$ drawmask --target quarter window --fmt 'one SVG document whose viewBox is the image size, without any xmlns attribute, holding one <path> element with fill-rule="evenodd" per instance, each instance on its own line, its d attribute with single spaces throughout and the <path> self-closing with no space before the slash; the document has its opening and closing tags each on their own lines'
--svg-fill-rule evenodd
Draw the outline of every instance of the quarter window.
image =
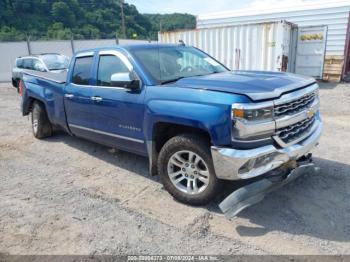
<svg viewBox="0 0 350 262">
<path fill-rule="evenodd" d="M 72 81 L 74 84 L 85 85 L 89 85 L 90 77 L 90 72 L 93 59 L 93 57 L 91 56 L 86 57 L 76 58 L 76 59 L 73 71 L 73 77 Z"/>
<path fill-rule="evenodd" d="M 129 71 L 125 64 L 117 57 L 114 55 L 101 55 L 99 61 L 97 80 L 97 85 L 100 86 L 112 86 L 111 80 L 111 76 L 116 73 L 128 73 Z"/>
</svg>

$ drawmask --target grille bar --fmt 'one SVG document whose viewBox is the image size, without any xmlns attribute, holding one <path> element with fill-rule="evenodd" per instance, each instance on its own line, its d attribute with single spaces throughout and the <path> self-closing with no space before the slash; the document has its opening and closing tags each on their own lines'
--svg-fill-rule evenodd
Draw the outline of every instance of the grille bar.
<svg viewBox="0 0 350 262">
<path fill-rule="evenodd" d="M 283 128 L 277 130 L 276 135 L 286 144 L 288 144 L 294 141 L 308 133 L 312 127 L 316 120 L 314 115 L 312 118 L 308 118 L 293 125 Z"/>
<path fill-rule="evenodd" d="M 275 117 L 280 117 L 286 115 L 290 115 L 295 114 L 309 107 L 314 101 L 316 97 L 316 93 L 312 92 L 300 98 L 284 104 L 278 105 L 277 104 L 274 108 Z"/>
</svg>

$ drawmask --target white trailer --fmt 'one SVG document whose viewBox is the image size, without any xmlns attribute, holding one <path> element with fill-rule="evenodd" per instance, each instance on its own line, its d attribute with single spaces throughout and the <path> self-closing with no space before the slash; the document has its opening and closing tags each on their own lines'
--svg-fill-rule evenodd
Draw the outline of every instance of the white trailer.
<svg viewBox="0 0 350 262">
<path fill-rule="evenodd" d="M 182 40 L 186 45 L 190 45 L 199 48 L 215 58 L 232 70 L 257 70 L 282 71 L 295 72 L 295 56 L 297 32 L 294 25 L 285 21 L 279 21 L 275 22 L 270 22 L 254 24 L 244 24 L 222 27 L 200 28 L 201 29 L 167 32 L 160 32 L 158 36 L 159 43 L 178 43 Z"/>
<path fill-rule="evenodd" d="M 350 9 L 350 0 L 319 0 L 317 1 L 299 1 L 277 4 L 274 6 L 268 6 L 254 7 L 242 9 L 227 8 L 234 9 L 221 12 L 205 14 L 201 14 L 197 16 L 197 29 L 228 26 L 234 26 L 242 24 L 259 23 L 280 20 L 286 20 L 296 25 L 300 28 L 299 37 L 299 43 L 297 55 L 297 65 L 296 72 L 313 76 L 323 71 L 323 79 L 328 80 L 335 80 L 339 81 L 345 75 L 350 75 L 350 19 L 349 15 Z"/>
</svg>

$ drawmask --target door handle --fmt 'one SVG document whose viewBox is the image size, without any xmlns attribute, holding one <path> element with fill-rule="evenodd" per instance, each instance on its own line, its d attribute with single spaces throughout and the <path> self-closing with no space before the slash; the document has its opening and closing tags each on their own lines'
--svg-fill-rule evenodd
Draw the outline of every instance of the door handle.
<svg viewBox="0 0 350 262">
<path fill-rule="evenodd" d="M 101 97 L 97 96 L 94 96 L 90 98 L 91 100 L 97 102 L 101 102 L 103 99 Z"/>
<path fill-rule="evenodd" d="M 69 99 L 73 98 L 75 96 L 72 94 L 68 93 L 64 95 L 66 96 L 65 97 Z"/>
</svg>

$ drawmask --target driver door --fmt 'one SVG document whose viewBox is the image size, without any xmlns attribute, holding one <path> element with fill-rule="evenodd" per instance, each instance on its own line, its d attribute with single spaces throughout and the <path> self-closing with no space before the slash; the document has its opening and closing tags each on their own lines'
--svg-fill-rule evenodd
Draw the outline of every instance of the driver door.
<svg viewBox="0 0 350 262">
<path fill-rule="evenodd" d="M 95 70 L 96 82 L 91 91 L 92 96 L 94 101 L 92 107 L 95 129 L 95 139 L 102 143 L 117 147 L 128 151 L 132 151 L 146 155 L 146 149 L 143 134 L 144 102 L 144 88 L 140 86 L 139 90 L 133 90 L 122 87 L 113 86 L 112 75 L 129 73 L 133 72 L 133 67 L 126 56 L 122 53 L 116 50 L 106 51 L 99 51 Z"/>
</svg>

